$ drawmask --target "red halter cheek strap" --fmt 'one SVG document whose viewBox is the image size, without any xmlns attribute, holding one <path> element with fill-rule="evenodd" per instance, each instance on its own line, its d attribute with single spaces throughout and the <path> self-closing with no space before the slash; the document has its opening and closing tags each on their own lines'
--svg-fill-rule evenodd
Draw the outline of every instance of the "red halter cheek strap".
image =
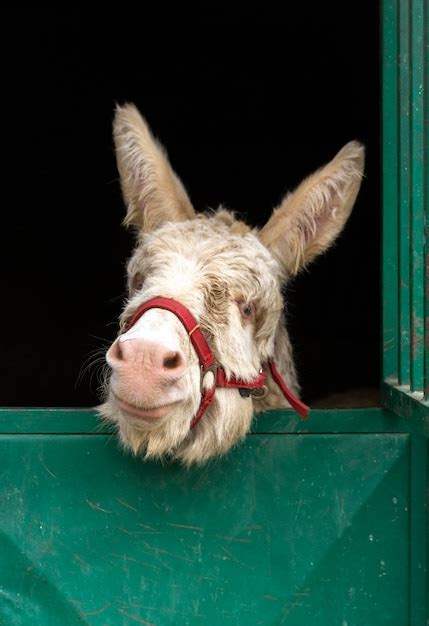
<svg viewBox="0 0 429 626">
<path fill-rule="evenodd" d="M 142 304 L 135 312 L 128 323 L 126 329 L 129 330 L 146 311 L 155 308 L 167 310 L 175 314 L 185 328 L 198 357 L 201 369 L 201 400 L 198 410 L 191 423 L 191 428 L 195 427 L 207 409 L 214 400 L 215 392 L 218 387 L 227 388 L 237 388 L 243 397 L 251 395 L 257 398 L 263 398 L 267 393 L 265 382 L 268 373 L 262 368 L 257 378 L 249 382 L 233 377 L 227 378 L 225 371 L 222 367 L 216 364 L 213 353 L 199 325 L 189 310 L 179 302 L 173 299 L 162 297 L 155 297 Z M 293 409 L 305 420 L 310 410 L 308 406 L 299 400 L 288 387 L 278 372 L 273 359 L 270 359 L 267 364 L 272 377 Z M 205 377 L 211 371 L 214 378 L 212 386 L 207 388 L 203 384 Z"/>
</svg>

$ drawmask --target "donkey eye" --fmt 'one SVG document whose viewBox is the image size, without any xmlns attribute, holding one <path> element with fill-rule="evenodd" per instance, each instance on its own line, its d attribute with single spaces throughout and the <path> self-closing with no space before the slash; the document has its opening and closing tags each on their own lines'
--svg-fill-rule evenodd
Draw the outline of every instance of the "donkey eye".
<svg viewBox="0 0 429 626">
<path fill-rule="evenodd" d="M 255 314 L 255 305 L 252 303 L 245 302 L 241 302 L 239 303 L 238 303 L 241 315 L 246 321 L 253 321 Z"/>
<path fill-rule="evenodd" d="M 137 291 L 141 289 L 144 283 L 144 275 L 141 273 L 137 273 L 133 278 L 131 283 L 132 289 L 133 291 Z"/>
</svg>

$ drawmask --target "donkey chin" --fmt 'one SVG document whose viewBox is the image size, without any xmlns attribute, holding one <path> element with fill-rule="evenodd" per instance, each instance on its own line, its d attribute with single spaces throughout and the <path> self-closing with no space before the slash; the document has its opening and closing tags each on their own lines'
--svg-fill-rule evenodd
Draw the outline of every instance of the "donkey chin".
<svg viewBox="0 0 429 626">
<path fill-rule="evenodd" d="M 120 440 L 125 449 L 132 451 L 136 455 L 142 455 L 147 459 L 163 459 L 174 458 L 188 465 L 204 462 L 213 457 L 222 455 L 244 438 L 250 427 L 253 411 L 251 399 L 241 399 L 236 390 L 233 394 L 227 389 L 218 389 L 216 393 L 216 403 L 199 423 L 197 429 L 190 429 L 192 417 L 197 411 L 200 399 L 199 376 L 188 382 L 188 390 L 193 390 L 192 394 L 169 404 L 146 409 L 142 403 L 136 404 L 126 403 L 114 392 L 115 386 L 111 381 L 106 402 L 97 408 L 103 418 L 116 426 Z"/>
</svg>

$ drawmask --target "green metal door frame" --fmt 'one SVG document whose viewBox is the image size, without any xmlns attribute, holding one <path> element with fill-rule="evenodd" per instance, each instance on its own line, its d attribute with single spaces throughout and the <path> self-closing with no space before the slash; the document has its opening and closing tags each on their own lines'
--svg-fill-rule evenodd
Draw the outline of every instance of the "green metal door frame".
<svg viewBox="0 0 429 626">
<path fill-rule="evenodd" d="M 428 189 L 428 31 L 428 0 L 383 0 L 383 48 L 382 52 L 383 88 L 383 322 L 383 374 L 382 391 L 384 404 L 396 413 L 406 416 L 416 413 L 426 417 L 429 412 L 429 283 L 428 220 L 429 212 Z"/>
<path fill-rule="evenodd" d="M 429 139 L 428 131 L 429 79 L 429 19 L 428 0 L 383 0 L 382 9 L 382 132 L 383 178 L 382 302 L 383 322 L 382 361 L 383 365 L 382 396 L 384 406 L 410 421 L 421 419 L 425 425 L 426 436 L 415 441 L 416 449 L 410 460 L 426 484 L 426 495 L 422 497 L 422 523 L 425 530 L 418 545 L 414 544 L 411 550 L 411 563 L 419 560 L 419 554 L 426 554 L 426 568 L 429 561 L 428 475 L 429 385 Z M 423 623 L 418 607 L 418 592 L 411 604 L 410 621 L 411 625 Z M 425 598 L 429 598 L 429 585 L 426 572 Z M 429 617 L 426 606 L 426 618 L 429 625 Z"/>
</svg>

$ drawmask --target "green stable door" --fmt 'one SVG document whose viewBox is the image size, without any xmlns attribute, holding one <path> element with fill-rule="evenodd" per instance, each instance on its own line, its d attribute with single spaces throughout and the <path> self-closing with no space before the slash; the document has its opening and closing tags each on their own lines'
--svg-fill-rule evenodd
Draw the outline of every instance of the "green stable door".
<svg viewBox="0 0 429 626">
<path fill-rule="evenodd" d="M 113 434 L 100 426 L 93 410 L 0 410 L 0 624 L 7 626 L 132 626 L 139 623 L 148 626 L 269 626 L 424 626 L 428 624 L 427 535 L 429 392 L 427 218 L 428 214 L 427 59 L 427 0 L 385 0 L 383 51 L 384 241 L 383 246 L 384 350 L 383 400 L 386 408 L 312 411 L 308 422 L 302 422 L 291 410 L 258 416 L 246 441 L 225 457 L 198 469 L 186 470 L 174 464 L 144 463 L 122 453 Z"/>
</svg>

